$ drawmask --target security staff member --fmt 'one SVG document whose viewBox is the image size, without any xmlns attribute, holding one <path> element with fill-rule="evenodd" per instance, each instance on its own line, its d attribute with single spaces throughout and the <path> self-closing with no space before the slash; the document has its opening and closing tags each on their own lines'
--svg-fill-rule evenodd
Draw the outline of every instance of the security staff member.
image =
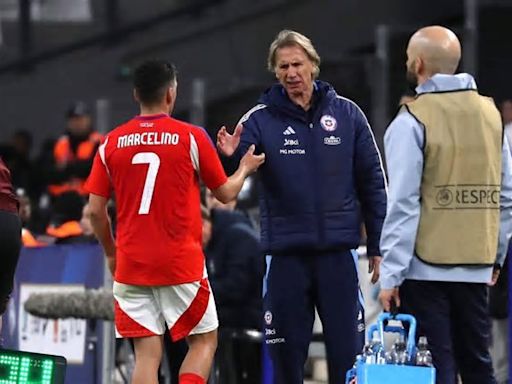
<svg viewBox="0 0 512 384">
<path fill-rule="evenodd" d="M 512 171 L 507 141 L 503 139 L 503 128 L 499 113 L 492 99 L 479 95 L 474 79 L 466 73 L 454 75 L 461 56 L 461 47 L 458 39 L 452 31 L 438 25 L 419 29 L 410 39 L 407 50 L 407 78 L 417 84 L 417 98 L 405 105 L 390 125 L 385 136 L 385 148 L 389 178 L 388 210 L 382 233 L 381 246 L 384 258 L 381 267 L 381 301 L 387 311 L 393 303 L 401 306 L 401 311 L 413 314 L 418 322 L 418 334 L 427 336 L 432 351 L 438 384 L 456 384 L 458 371 L 464 384 L 495 384 L 488 347 L 490 328 L 487 306 L 487 283 L 494 284 L 503 264 L 512 227 Z"/>
<path fill-rule="evenodd" d="M 10 172 L 0 157 L 0 330 L 1 328 L 1 315 L 5 312 L 9 297 L 12 291 L 13 285 L 13 279 L 18 259 L 21 246 L 21 222 L 18 215 L 18 202 L 12 186 Z"/>
<path fill-rule="evenodd" d="M 269 347 L 273 365 L 274 384 L 303 384 L 304 361 L 307 357 L 316 307 L 323 325 L 328 363 L 330 384 L 341 384 L 361 345 L 357 319 L 363 317 L 358 301 L 358 281 L 354 254 L 360 240 L 360 211 L 364 219 L 368 235 L 368 252 L 374 283 L 378 277 L 380 257 L 379 240 L 386 207 L 385 183 L 378 150 L 366 117 L 355 103 L 337 94 L 331 85 L 318 80 L 320 58 L 310 40 L 297 32 L 285 30 L 279 33 L 269 49 L 268 67 L 280 81 L 261 96 L 259 103 L 241 119 L 241 124 L 231 136 L 222 128 L 218 136 L 219 149 L 229 156 L 237 149 L 240 156 L 253 144 L 266 155 L 266 162 L 260 170 L 261 192 L 260 204 L 262 248 L 267 256 L 266 293 L 264 300 L 265 343 Z"/>
<path fill-rule="evenodd" d="M 91 120 L 89 109 L 86 104 L 82 102 L 75 102 L 69 108 L 66 114 L 67 122 L 66 133 L 57 140 L 54 146 L 53 151 L 52 164 L 48 166 L 47 180 L 49 184 L 48 191 L 53 198 L 67 192 L 76 192 L 82 195 L 86 195 L 83 185 L 90 171 L 92 165 L 92 161 L 98 146 L 102 139 L 102 135 L 92 129 Z"/>
</svg>

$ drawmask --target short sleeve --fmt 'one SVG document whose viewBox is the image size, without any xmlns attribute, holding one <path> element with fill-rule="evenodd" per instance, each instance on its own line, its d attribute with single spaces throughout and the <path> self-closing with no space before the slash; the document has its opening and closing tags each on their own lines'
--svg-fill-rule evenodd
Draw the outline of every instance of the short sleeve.
<svg viewBox="0 0 512 384">
<path fill-rule="evenodd" d="M 209 189 L 213 190 L 218 188 L 223 185 L 228 180 L 220 160 L 215 147 L 213 143 L 205 131 L 198 127 L 194 127 L 191 133 L 191 158 L 195 168 L 199 174 L 201 179 Z"/>
<path fill-rule="evenodd" d="M 111 181 L 106 166 L 103 161 L 100 155 L 100 151 L 105 149 L 101 145 L 94 158 L 92 168 L 85 185 L 85 190 L 90 193 L 108 198 L 111 193 Z"/>
</svg>

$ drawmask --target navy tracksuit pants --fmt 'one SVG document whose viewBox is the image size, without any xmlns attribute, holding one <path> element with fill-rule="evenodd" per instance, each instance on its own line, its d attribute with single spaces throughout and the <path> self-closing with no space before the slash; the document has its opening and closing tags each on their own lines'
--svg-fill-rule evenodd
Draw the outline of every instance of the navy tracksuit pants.
<svg viewBox="0 0 512 384">
<path fill-rule="evenodd" d="M 304 364 L 306 360 L 315 316 L 315 306 L 322 322 L 327 356 L 329 375 L 329 384 L 344 384 L 346 371 L 353 365 L 356 354 L 361 350 L 364 337 L 364 315 L 359 297 L 357 269 L 352 251 L 344 251 L 272 256 L 267 256 L 267 269 L 265 278 L 266 292 L 264 299 L 264 323 L 265 343 L 271 357 L 273 369 L 273 384 L 303 384 Z"/>
<path fill-rule="evenodd" d="M 457 384 L 457 372 L 461 375 L 463 384 L 495 384 L 491 359 L 489 351 L 490 327 L 490 321 L 488 311 L 487 288 L 486 284 L 470 283 L 405 280 L 400 289 L 401 306 L 400 311 L 414 315 L 418 323 L 417 336 L 427 336 L 436 370 L 436 384 Z"/>
</svg>

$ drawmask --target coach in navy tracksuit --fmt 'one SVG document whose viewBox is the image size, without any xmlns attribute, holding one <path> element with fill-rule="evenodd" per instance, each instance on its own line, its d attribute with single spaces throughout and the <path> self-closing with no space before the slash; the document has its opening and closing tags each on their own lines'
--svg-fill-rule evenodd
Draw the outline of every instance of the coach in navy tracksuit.
<svg viewBox="0 0 512 384">
<path fill-rule="evenodd" d="M 260 204 L 262 249 L 267 253 L 266 292 L 264 303 L 265 341 L 270 350 L 274 371 L 274 384 L 303 384 L 303 367 L 307 357 L 316 306 L 323 324 L 329 369 L 329 384 L 342 384 L 360 346 L 357 322 L 358 314 L 358 281 L 353 249 L 357 248 L 360 238 L 361 212 L 368 232 L 368 255 L 373 256 L 370 263 L 374 271 L 373 280 L 378 279 L 378 264 L 380 260 L 379 240 L 386 209 L 385 183 L 379 153 L 366 117 L 355 103 L 338 95 L 328 83 L 313 80 L 318 76 L 320 59 L 308 38 L 294 31 L 282 31 L 270 47 L 269 67 L 280 81 L 261 96 L 259 103 L 245 115 L 232 136 L 224 128 L 218 133 L 218 148 L 227 155 L 244 153 L 251 144 L 255 144 L 257 151 L 266 153 L 266 163 L 260 168 L 261 194 Z"/>
</svg>

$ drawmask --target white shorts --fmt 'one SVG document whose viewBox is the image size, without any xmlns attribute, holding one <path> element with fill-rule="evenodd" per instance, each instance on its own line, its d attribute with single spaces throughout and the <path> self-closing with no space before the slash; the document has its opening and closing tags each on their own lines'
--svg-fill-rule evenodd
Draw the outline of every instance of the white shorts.
<svg viewBox="0 0 512 384">
<path fill-rule="evenodd" d="M 115 320 L 116 336 L 131 338 L 163 335 L 167 328 L 174 342 L 189 335 L 207 333 L 218 328 L 218 320 L 214 298 L 207 277 L 197 282 L 171 286 L 135 286 L 114 282 L 113 291 L 115 302 Z"/>
</svg>

